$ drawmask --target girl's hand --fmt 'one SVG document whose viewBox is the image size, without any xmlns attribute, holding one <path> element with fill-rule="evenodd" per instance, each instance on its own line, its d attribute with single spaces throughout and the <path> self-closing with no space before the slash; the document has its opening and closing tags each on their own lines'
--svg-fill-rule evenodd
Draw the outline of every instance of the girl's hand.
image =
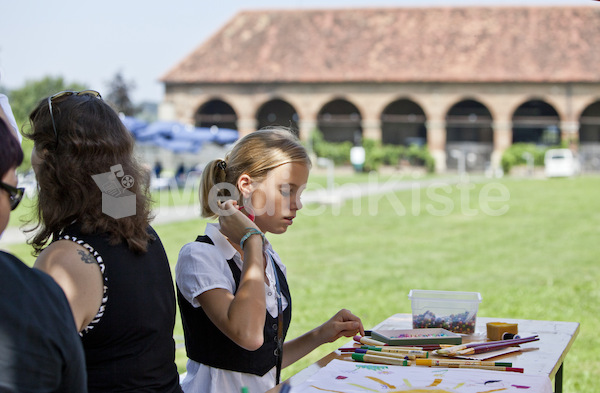
<svg viewBox="0 0 600 393">
<path fill-rule="evenodd" d="M 320 336 L 323 342 L 333 342 L 342 336 L 347 337 L 352 337 L 358 334 L 365 336 L 363 324 L 359 318 L 346 309 L 342 309 L 329 320 L 323 324 L 318 328 Z"/>
<path fill-rule="evenodd" d="M 260 230 L 250 219 L 237 208 L 237 202 L 233 200 L 229 200 L 223 203 L 218 203 L 221 210 L 219 215 L 220 231 L 234 243 L 238 244 L 249 228 Z"/>
</svg>

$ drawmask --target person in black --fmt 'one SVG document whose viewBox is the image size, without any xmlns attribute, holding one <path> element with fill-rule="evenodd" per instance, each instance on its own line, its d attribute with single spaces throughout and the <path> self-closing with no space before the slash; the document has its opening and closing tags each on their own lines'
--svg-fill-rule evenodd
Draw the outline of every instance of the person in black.
<svg viewBox="0 0 600 393">
<path fill-rule="evenodd" d="M 173 332 L 176 308 L 174 288 L 169 264 L 161 241 L 150 225 L 150 202 L 146 172 L 133 156 L 134 141 L 115 111 L 102 100 L 98 91 L 61 92 L 42 100 L 30 115 L 31 131 L 24 135 L 34 141 L 32 164 L 38 181 L 39 195 L 36 207 L 39 221 L 35 236 L 30 241 L 38 255 L 34 266 L 49 273 L 63 289 L 69 301 L 85 352 L 89 392 L 144 392 L 181 393 L 175 359 Z"/>
<path fill-rule="evenodd" d="M 0 251 L 0 392 L 6 393 L 19 392 L 27 393 L 74 392 L 87 392 L 84 354 L 75 326 L 69 304 L 61 288 L 46 274 L 36 269 L 32 269 L 14 256 L 6 252 Z M 23 189 L 17 188 L 16 168 L 22 163 L 23 154 L 15 136 L 8 128 L 4 121 L 0 119 L 0 233 L 5 231 L 11 211 L 15 209 L 23 196 Z"/>
</svg>

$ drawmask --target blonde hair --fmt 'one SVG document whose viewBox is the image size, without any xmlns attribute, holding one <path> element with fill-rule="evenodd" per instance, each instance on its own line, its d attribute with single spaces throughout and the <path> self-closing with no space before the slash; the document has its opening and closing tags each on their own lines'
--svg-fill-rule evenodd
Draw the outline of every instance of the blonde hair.
<svg viewBox="0 0 600 393">
<path fill-rule="evenodd" d="M 310 168 L 311 162 L 307 152 L 298 139 L 290 130 L 282 127 L 275 128 L 264 128 L 251 133 L 238 140 L 231 150 L 224 159 L 216 159 L 207 164 L 202 174 L 199 192 L 202 216 L 209 218 L 217 217 L 215 206 L 216 202 L 210 200 L 216 196 L 225 197 L 230 196 L 235 197 L 231 191 L 237 191 L 237 181 L 242 174 L 246 174 L 259 182 L 266 177 L 269 171 L 284 164 L 291 163 L 301 163 Z M 226 190 L 230 190 L 228 196 Z"/>
</svg>

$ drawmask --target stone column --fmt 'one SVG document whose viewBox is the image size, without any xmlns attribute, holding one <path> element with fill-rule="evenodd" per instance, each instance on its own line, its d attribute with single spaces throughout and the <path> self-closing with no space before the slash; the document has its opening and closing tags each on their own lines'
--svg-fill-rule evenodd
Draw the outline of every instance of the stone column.
<svg viewBox="0 0 600 393">
<path fill-rule="evenodd" d="M 241 138 L 246 135 L 251 133 L 252 132 L 256 131 L 258 123 L 256 118 L 250 117 L 240 117 L 237 121 L 238 131 L 240 139 Z"/>
<path fill-rule="evenodd" d="M 316 117 L 305 117 L 300 119 L 298 123 L 299 131 L 299 139 L 303 142 L 309 142 L 311 134 L 315 129 L 317 125 Z"/>
<path fill-rule="evenodd" d="M 171 101 L 165 101 L 167 100 L 160 102 L 158 109 L 158 119 L 164 121 L 175 121 L 176 119 L 175 104 Z"/>
<path fill-rule="evenodd" d="M 565 121 L 561 123 L 561 141 L 567 143 L 567 146 L 576 152 L 579 141 L 579 123 L 575 121 Z"/>
<path fill-rule="evenodd" d="M 380 142 L 382 138 L 381 121 L 375 118 L 376 119 L 362 119 L 361 124 L 363 131 L 363 139 L 371 139 Z"/>
<path fill-rule="evenodd" d="M 427 135 L 427 145 L 430 153 L 433 157 L 435 161 L 435 169 L 436 173 L 442 173 L 446 171 L 446 125 L 444 120 L 440 119 L 430 120 L 426 121 Z"/>
<path fill-rule="evenodd" d="M 512 144 L 513 133 L 512 130 L 512 123 L 506 119 L 502 121 L 496 121 L 492 124 L 493 130 L 493 150 L 491 160 L 491 165 L 494 170 L 500 168 L 501 164 L 501 157 L 505 150 L 509 148 Z"/>
</svg>

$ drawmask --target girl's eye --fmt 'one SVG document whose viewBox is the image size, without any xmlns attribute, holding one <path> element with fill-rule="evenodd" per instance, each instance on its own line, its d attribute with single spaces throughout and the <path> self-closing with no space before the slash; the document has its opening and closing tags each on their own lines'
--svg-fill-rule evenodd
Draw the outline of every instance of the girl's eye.
<svg viewBox="0 0 600 393">
<path fill-rule="evenodd" d="M 281 185 L 280 191 L 283 196 L 289 196 L 291 192 L 291 187 L 288 185 L 283 185 L 282 187 Z"/>
</svg>

